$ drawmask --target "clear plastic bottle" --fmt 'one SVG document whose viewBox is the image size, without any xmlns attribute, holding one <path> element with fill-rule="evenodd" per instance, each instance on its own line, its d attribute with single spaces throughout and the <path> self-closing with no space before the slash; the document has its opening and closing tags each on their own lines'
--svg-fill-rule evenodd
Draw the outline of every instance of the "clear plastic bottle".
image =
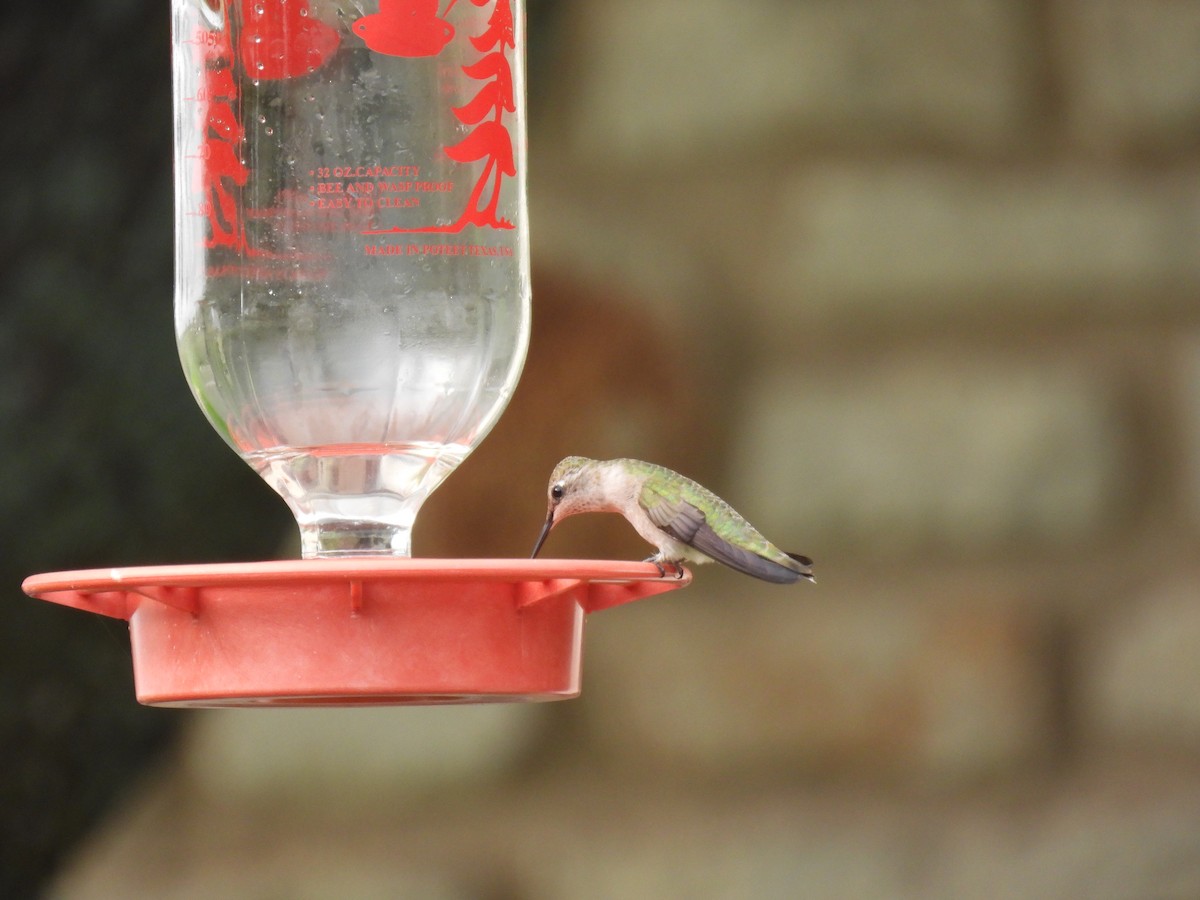
<svg viewBox="0 0 1200 900">
<path fill-rule="evenodd" d="M 303 556 L 410 555 L 412 523 L 423 500 L 485 436 L 506 405 L 523 365 L 528 340 L 530 301 L 525 189 L 523 14 L 517 0 L 172 0 L 176 141 L 176 329 L 183 370 L 201 407 L 223 438 L 283 496 L 299 521 Z"/>
</svg>

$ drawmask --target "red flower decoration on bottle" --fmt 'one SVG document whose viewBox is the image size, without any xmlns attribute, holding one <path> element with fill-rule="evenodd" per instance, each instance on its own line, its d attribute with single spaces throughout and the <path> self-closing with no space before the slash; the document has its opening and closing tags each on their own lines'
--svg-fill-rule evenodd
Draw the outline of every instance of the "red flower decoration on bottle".
<svg viewBox="0 0 1200 900">
<path fill-rule="evenodd" d="M 338 48 L 341 39 L 335 29 L 312 17 L 306 0 L 247 0 L 242 5 L 242 31 L 239 43 L 240 58 L 244 69 L 251 78 L 270 80 L 286 79 L 311 73 L 324 64 Z"/>
<path fill-rule="evenodd" d="M 250 172 L 238 154 L 244 136 L 244 128 L 235 110 L 238 102 L 238 90 L 230 64 L 232 53 L 227 28 L 218 32 L 221 38 L 211 44 L 200 45 L 204 63 L 203 87 L 196 99 L 202 111 L 203 138 L 200 173 L 205 200 L 203 208 L 208 221 L 209 231 L 205 242 L 207 247 L 227 247 L 238 251 L 246 249 L 244 225 L 234 194 L 234 188 L 245 186 Z"/>
<path fill-rule="evenodd" d="M 495 2 L 487 27 L 481 34 L 470 37 L 471 43 L 483 56 L 475 62 L 462 67 L 463 73 L 469 78 L 483 83 L 474 97 L 464 105 L 452 109 L 454 114 L 464 125 L 474 127 L 465 138 L 443 149 L 448 158 L 460 163 L 483 163 L 482 169 L 461 215 L 455 222 L 445 225 L 374 230 L 366 233 L 459 233 L 469 225 L 512 230 L 514 223 L 497 215 L 503 179 L 517 175 L 514 145 L 505 116 L 516 111 L 510 54 L 516 50 L 512 0 L 468 0 L 476 7 Z M 453 28 L 442 18 L 436 17 L 436 0 L 383 0 L 386 7 L 422 8 L 424 27 L 429 26 L 429 15 L 449 27 L 446 42 L 453 36 Z M 356 21 L 354 27 L 372 49 L 384 52 L 378 24 L 372 21 L 382 15 L 366 16 Z M 458 0 L 450 0 L 443 15 L 447 15 Z"/>
<path fill-rule="evenodd" d="M 485 55 L 475 63 L 462 68 L 469 78 L 485 82 L 474 98 L 453 112 L 465 125 L 475 125 L 474 130 L 459 143 L 446 147 L 444 152 L 458 163 L 484 161 L 484 168 L 468 200 L 467 207 L 459 221 L 448 230 L 459 231 L 468 224 L 503 229 L 513 229 L 513 223 L 497 216 L 503 178 L 516 175 L 513 144 L 510 132 L 504 122 L 505 114 L 516 111 L 509 51 L 516 51 L 511 0 L 496 0 L 486 31 L 471 38 L 472 45 Z M 475 6 L 484 6 L 490 0 L 470 0 Z"/>
<path fill-rule="evenodd" d="M 353 29 L 364 41 L 370 49 L 383 54 L 404 57 L 417 57 L 436 56 L 453 39 L 455 31 L 452 25 L 438 14 L 438 0 L 381 0 L 379 13 L 362 17 L 354 22 Z"/>
</svg>

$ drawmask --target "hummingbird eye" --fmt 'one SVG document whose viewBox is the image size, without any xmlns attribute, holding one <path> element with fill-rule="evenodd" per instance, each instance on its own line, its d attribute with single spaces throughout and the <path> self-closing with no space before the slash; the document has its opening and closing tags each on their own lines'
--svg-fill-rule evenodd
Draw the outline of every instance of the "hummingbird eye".
<svg viewBox="0 0 1200 900">
<path fill-rule="evenodd" d="M 551 496 L 554 500 L 561 500 L 565 493 L 565 489 L 562 483 L 558 483 L 553 485 L 550 492 Z"/>
</svg>

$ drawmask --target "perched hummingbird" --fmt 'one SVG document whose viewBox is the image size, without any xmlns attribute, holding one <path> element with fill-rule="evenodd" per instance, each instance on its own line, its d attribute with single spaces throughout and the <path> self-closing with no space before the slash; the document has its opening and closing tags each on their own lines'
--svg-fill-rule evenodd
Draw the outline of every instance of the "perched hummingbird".
<svg viewBox="0 0 1200 900">
<path fill-rule="evenodd" d="M 662 466 L 634 459 L 596 460 L 571 455 L 557 464 L 549 480 L 547 517 L 531 557 L 536 557 L 553 526 L 571 515 L 589 512 L 616 512 L 622 514 L 645 540 L 657 547 L 659 552 L 645 561 L 654 563 L 664 576 L 666 564 L 674 566 L 681 577 L 680 561 L 699 563 L 718 561 L 746 574 L 774 583 L 794 583 L 802 577 L 814 582 L 811 559 L 779 550 L 727 503 L 696 482 Z"/>
</svg>

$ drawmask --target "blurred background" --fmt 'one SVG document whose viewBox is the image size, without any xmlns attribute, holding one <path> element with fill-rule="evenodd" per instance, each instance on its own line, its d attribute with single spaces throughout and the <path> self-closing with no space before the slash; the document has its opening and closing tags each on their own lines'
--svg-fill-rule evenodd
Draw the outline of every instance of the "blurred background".
<svg viewBox="0 0 1200 900">
<path fill-rule="evenodd" d="M 291 515 L 204 421 L 180 373 L 173 339 L 168 3 L 164 0 L 73 0 L 8 9 L 0 26 L 4 110 L 0 281 L 0 895 L 17 897 L 474 898 L 744 897 L 949 898 L 1196 898 L 1200 892 L 1200 4 L 1192 0 L 843 0 L 529 0 L 530 190 L 535 309 L 531 355 L 515 399 L 489 439 L 425 506 L 415 550 L 434 556 L 526 556 L 540 527 L 548 470 L 567 453 L 652 458 L 711 485 L 779 543 L 817 558 L 818 586 L 775 587 L 707 567 L 687 590 L 590 618 L 582 698 L 538 706 L 363 710 L 167 711 L 135 704 L 125 624 L 25 599 L 19 581 L 31 572 L 99 566 L 261 559 L 294 553 Z M 587 517 L 559 527 L 542 555 L 641 558 L 648 550 L 616 517 Z"/>
</svg>

